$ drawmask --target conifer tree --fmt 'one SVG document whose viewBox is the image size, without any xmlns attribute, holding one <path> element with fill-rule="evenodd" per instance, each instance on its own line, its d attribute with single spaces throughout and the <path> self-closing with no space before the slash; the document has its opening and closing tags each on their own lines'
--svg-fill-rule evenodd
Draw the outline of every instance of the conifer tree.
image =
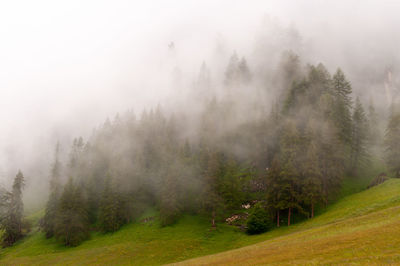
<svg viewBox="0 0 400 266">
<path fill-rule="evenodd" d="M 276 211 L 276 223 L 277 227 L 280 227 L 280 211 L 286 206 L 282 206 L 281 201 L 281 190 L 283 185 L 283 181 L 281 175 L 281 169 L 279 160 L 278 156 L 275 156 L 270 167 L 267 170 L 267 179 L 266 183 L 267 187 L 267 192 L 266 197 L 268 205 Z"/>
<path fill-rule="evenodd" d="M 1 237 L 3 247 L 10 246 L 23 237 L 22 228 L 23 210 L 22 191 L 25 183 L 23 174 L 20 170 L 14 179 L 11 193 L 7 192 L 3 193 L 3 200 L 2 204 L 5 205 L 5 212 L 2 216 L 0 222 L 0 229 L 4 231 Z"/>
<path fill-rule="evenodd" d="M 368 127 L 368 123 L 364 109 L 358 97 L 356 100 L 353 116 L 352 118 L 353 124 L 352 129 L 351 152 L 351 167 L 353 174 L 357 175 L 357 170 L 359 166 L 366 163 L 368 156 L 367 144 L 368 132 L 369 131 Z"/>
<path fill-rule="evenodd" d="M 225 84 L 229 87 L 236 85 L 237 85 L 238 79 L 238 71 L 239 59 L 236 53 L 237 52 L 234 52 L 231 57 L 225 73 Z"/>
<path fill-rule="evenodd" d="M 385 159 L 387 164 L 389 168 L 394 174 L 395 178 L 400 178 L 400 111 L 399 106 L 392 105 L 391 112 L 386 130 L 384 143 L 385 147 Z"/>
<path fill-rule="evenodd" d="M 249 83 L 251 80 L 252 79 L 250 71 L 248 66 L 247 63 L 246 59 L 243 56 L 238 65 L 238 72 L 240 76 L 239 78 L 241 83 L 245 85 Z"/>
<path fill-rule="evenodd" d="M 119 218 L 119 208 L 120 208 L 118 199 L 118 195 L 110 177 L 107 177 L 105 181 L 104 189 L 101 200 L 100 206 L 100 210 L 99 221 L 101 228 L 104 232 L 114 232 L 118 230 L 121 225 L 121 222 Z"/>
<path fill-rule="evenodd" d="M 210 71 L 205 62 L 203 62 L 201 66 L 195 86 L 197 90 L 197 95 L 202 98 L 206 97 L 207 95 L 208 97 L 211 92 L 211 78 Z"/>
<path fill-rule="evenodd" d="M 176 221 L 180 213 L 181 208 L 181 204 L 179 200 L 178 182 L 177 178 L 178 172 L 178 168 L 173 164 L 168 170 L 165 176 L 161 190 L 161 199 L 160 210 L 161 224 L 164 226 L 172 224 Z"/>
<path fill-rule="evenodd" d="M 302 191 L 303 201 L 311 207 L 311 218 L 314 218 L 314 213 L 315 205 L 321 200 L 322 196 L 322 177 L 321 170 L 319 165 L 318 150 L 316 141 L 314 139 L 316 135 L 311 135 L 311 140 L 307 148 L 305 159 L 303 166 L 303 172 Z M 309 134 L 313 134 L 310 131 Z"/>
<path fill-rule="evenodd" d="M 379 128 L 379 120 L 378 115 L 375 109 L 374 103 L 373 102 L 371 98 L 368 109 L 368 121 L 369 127 L 368 125 L 369 130 L 368 139 L 371 145 L 373 146 L 378 144 L 380 137 L 381 139 Z"/>
<path fill-rule="evenodd" d="M 217 227 L 216 226 L 216 221 L 217 213 L 220 208 L 221 200 L 220 196 L 218 192 L 218 181 L 220 173 L 220 155 L 216 152 L 209 152 L 207 155 L 207 162 L 205 171 L 204 176 L 204 186 L 202 202 L 203 209 L 207 214 L 207 215 L 211 217 L 211 223 L 213 228 Z"/>
<path fill-rule="evenodd" d="M 299 193 L 300 183 L 300 167 L 299 163 L 300 151 L 300 137 L 294 121 L 288 121 L 281 139 L 281 172 L 280 174 L 283 181 L 280 190 L 281 191 L 280 206 L 284 209 L 288 209 L 288 225 L 290 225 L 292 212 L 295 209 L 303 213 L 303 209 L 300 204 L 300 197 Z"/>
<path fill-rule="evenodd" d="M 284 52 L 283 52 L 278 66 L 277 81 L 280 83 L 283 90 L 286 91 L 289 89 L 290 84 L 293 84 L 294 81 L 299 80 L 300 80 L 301 76 L 301 64 L 299 56 L 292 51 L 286 51 Z"/>
<path fill-rule="evenodd" d="M 245 200 L 245 196 L 246 180 L 249 173 L 243 172 L 241 171 L 237 162 L 233 158 L 229 158 L 226 162 L 223 162 L 224 168 L 219 184 L 218 191 L 220 191 L 221 198 L 224 202 L 224 207 L 228 210 L 234 210 L 238 208 Z"/>
<path fill-rule="evenodd" d="M 351 96 L 352 90 L 350 82 L 348 82 L 344 74 L 341 69 L 338 69 L 333 77 L 333 92 L 335 100 L 334 111 L 334 119 L 336 127 L 340 130 L 338 131 L 340 140 L 346 144 L 350 144 L 351 138 L 351 111 L 352 105 Z"/>
<path fill-rule="evenodd" d="M 320 163 L 320 168 L 322 176 L 322 198 L 325 203 L 325 206 L 327 206 L 329 200 L 336 195 L 340 188 L 345 168 L 344 163 L 344 155 L 345 151 L 342 142 L 337 138 L 336 129 L 328 120 L 326 123 L 321 123 L 318 135 L 319 136 L 315 138 L 318 142 L 318 155 Z"/>
<path fill-rule="evenodd" d="M 41 226 L 44 232 L 45 232 L 46 238 L 51 238 L 54 234 L 56 219 L 61 191 L 60 176 L 61 178 L 61 164 L 59 160 L 60 145 L 57 143 L 55 151 L 54 160 L 51 170 L 50 187 L 50 193 L 48 201 L 46 205 L 45 214 Z"/>
<path fill-rule="evenodd" d="M 60 240 L 67 246 L 76 246 L 89 237 L 89 225 L 87 212 L 86 208 L 86 204 L 83 195 L 81 186 L 76 186 L 71 177 L 65 186 L 64 190 L 60 198 L 59 206 L 59 210 L 57 214 L 55 230 L 55 236 Z"/>
</svg>

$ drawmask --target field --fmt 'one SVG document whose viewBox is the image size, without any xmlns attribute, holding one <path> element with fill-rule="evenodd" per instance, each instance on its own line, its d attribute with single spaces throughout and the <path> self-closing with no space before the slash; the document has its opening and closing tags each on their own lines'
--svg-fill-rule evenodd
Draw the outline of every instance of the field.
<svg viewBox="0 0 400 266">
<path fill-rule="evenodd" d="M 156 220 L 145 223 L 140 222 L 126 226 L 114 234 L 93 233 L 90 240 L 75 248 L 65 248 L 53 239 L 45 239 L 44 235 L 35 228 L 29 236 L 12 247 L 0 250 L 0 265 L 43 265 L 47 264 L 70 265 L 104 264 L 123 265 L 129 264 L 146 265 L 164 264 L 187 260 L 181 263 L 190 265 L 207 264 L 239 264 L 292 263 L 297 264 L 328 263 L 400 263 L 400 180 L 392 179 L 379 186 L 345 197 L 328 207 L 323 213 L 312 219 L 287 227 L 282 227 L 261 235 L 248 236 L 229 226 L 221 225 L 214 231 L 209 231 L 209 224 L 206 220 L 193 216 L 185 216 L 175 225 L 162 228 Z M 154 216 L 156 212 L 150 211 L 140 219 Z M 41 214 L 29 217 L 33 221 L 37 221 Z"/>
</svg>

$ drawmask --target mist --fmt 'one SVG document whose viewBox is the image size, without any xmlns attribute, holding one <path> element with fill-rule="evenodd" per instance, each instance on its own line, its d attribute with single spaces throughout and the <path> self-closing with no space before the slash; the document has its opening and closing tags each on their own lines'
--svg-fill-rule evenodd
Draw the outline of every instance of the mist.
<svg viewBox="0 0 400 266">
<path fill-rule="evenodd" d="M 63 3 L 51 1 L 8 1 L 0 4 L 0 151 L 0 184 L 8 187 L 19 168 L 27 176 L 26 195 L 27 206 L 39 198 L 41 204 L 46 197 L 38 197 L 48 187 L 50 163 L 53 157 L 55 144 L 59 141 L 66 155 L 74 137 L 81 136 L 85 139 L 90 137 L 94 129 L 103 123 L 108 116 L 112 120 L 116 114 L 132 110 L 139 115 L 143 109 L 150 109 L 159 104 L 164 108 L 171 111 L 183 109 L 190 113 L 196 104 L 187 101 L 188 88 L 192 87 L 203 62 L 210 68 L 212 85 L 217 90 L 222 86 L 224 73 L 230 57 L 235 51 L 239 57 L 245 56 L 252 72 L 274 73 L 283 52 L 290 49 L 301 57 L 302 64 L 317 64 L 321 62 L 332 72 L 339 67 L 346 73 L 353 86 L 354 94 L 360 96 L 365 104 L 374 96 L 376 108 L 385 113 L 389 104 L 385 90 L 385 81 L 390 70 L 394 94 L 398 83 L 400 35 L 398 29 L 400 4 L 396 1 L 295 1 L 222 1 L 70 1 Z M 276 91 L 272 88 L 265 94 L 272 102 L 276 96 Z M 260 80 L 253 80 L 255 87 L 265 87 Z"/>
</svg>

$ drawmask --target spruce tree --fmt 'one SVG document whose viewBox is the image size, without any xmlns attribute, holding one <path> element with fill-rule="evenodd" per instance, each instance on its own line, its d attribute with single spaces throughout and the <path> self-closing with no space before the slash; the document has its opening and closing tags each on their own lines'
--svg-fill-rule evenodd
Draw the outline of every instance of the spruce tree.
<svg viewBox="0 0 400 266">
<path fill-rule="evenodd" d="M 178 181 L 177 179 L 178 175 L 178 168 L 173 164 L 168 170 L 162 182 L 161 194 L 160 211 L 161 224 L 164 226 L 170 225 L 176 222 L 181 210 L 181 204 L 179 200 Z"/>
<path fill-rule="evenodd" d="M 395 178 L 400 178 L 400 110 L 399 106 L 392 105 L 391 112 L 386 130 L 384 143 L 385 147 L 385 159 L 387 164 L 389 168 L 394 174 Z"/>
<path fill-rule="evenodd" d="M 241 84 L 246 85 L 250 82 L 252 78 L 251 75 L 246 59 L 243 56 L 238 65 L 238 71 L 239 77 Z"/>
<path fill-rule="evenodd" d="M 121 225 L 121 222 L 119 218 L 119 208 L 120 208 L 118 199 L 118 195 L 114 185 L 113 185 L 110 176 L 105 181 L 104 189 L 101 200 L 100 205 L 100 210 L 99 221 L 101 229 L 105 232 L 114 232 L 118 230 Z"/>
<path fill-rule="evenodd" d="M 322 175 L 322 198 L 325 203 L 325 206 L 327 206 L 329 200 L 336 197 L 335 196 L 339 191 L 341 186 L 342 180 L 344 174 L 345 166 L 344 157 L 345 150 L 343 147 L 343 143 L 337 138 L 336 129 L 329 121 L 325 122 L 326 123 L 321 122 L 319 132 L 316 138 L 318 145 L 318 156 L 320 163 L 320 168 Z"/>
<path fill-rule="evenodd" d="M 6 191 L 3 195 L 3 200 L 2 204 L 5 205 L 5 212 L 1 218 L 0 229 L 4 231 L 1 237 L 3 247 L 10 246 L 23 237 L 22 228 L 23 211 L 22 190 L 25 184 L 24 177 L 21 171 L 19 171 L 14 179 L 14 181 L 11 193 Z"/>
<path fill-rule="evenodd" d="M 267 168 L 267 175 L 266 179 L 267 192 L 266 197 L 268 205 L 276 211 L 276 226 L 280 228 L 280 211 L 286 207 L 281 201 L 281 197 L 282 193 L 281 193 L 283 182 L 281 175 L 281 169 L 279 160 L 278 156 L 275 156 L 269 168 Z"/>
<path fill-rule="evenodd" d="M 221 198 L 218 192 L 218 183 L 220 175 L 220 157 L 219 153 L 210 151 L 207 155 L 206 170 L 205 168 L 204 179 L 203 191 L 202 200 L 202 206 L 204 211 L 206 212 L 207 216 L 211 217 L 211 224 L 214 229 L 216 226 L 216 221 L 217 213 L 220 208 Z"/>
<path fill-rule="evenodd" d="M 315 205 L 321 200 L 322 196 L 322 175 L 321 170 L 319 165 L 318 150 L 316 142 L 312 139 L 308 146 L 304 164 L 303 165 L 303 174 L 302 193 L 303 201 L 310 206 L 311 219 L 314 217 L 314 213 Z"/>
<path fill-rule="evenodd" d="M 239 76 L 238 72 L 239 63 L 239 59 L 236 53 L 237 52 L 234 52 L 231 57 L 225 73 L 225 84 L 229 87 L 231 87 L 237 85 L 238 81 L 238 76 Z"/>
<path fill-rule="evenodd" d="M 300 137 L 296 125 L 293 121 L 288 121 L 285 127 L 281 140 L 281 172 L 280 174 L 283 181 L 280 188 L 281 194 L 280 202 L 279 204 L 282 209 L 288 209 L 288 227 L 291 222 L 292 211 L 295 209 L 303 213 L 303 209 L 300 204 L 300 196 L 299 191 L 301 178 L 300 173 L 300 167 L 299 163 L 300 153 Z"/>
<path fill-rule="evenodd" d="M 56 219 L 59 204 L 59 200 L 61 193 L 61 186 L 60 182 L 61 174 L 61 164 L 59 160 L 60 145 L 57 143 L 55 151 L 54 160 L 51 170 L 50 187 L 50 193 L 48 201 L 46 205 L 45 214 L 41 226 L 44 232 L 45 232 L 46 238 L 51 238 L 54 234 Z"/>
<path fill-rule="evenodd" d="M 354 111 L 352 118 L 353 124 L 352 129 L 351 152 L 351 169 L 353 174 L 357 175 L 357 171 L 360 166 L 366 163 L 368 156 L 368 149 L 367 145 L 368 137 L 368 123 L 366 115 L 363 107 L 358 97 L 356 100 Z"/>
<path fill-rule="evenodd" d="M 368 109 L 368 119 L 369 127 L 368 125 L 369 130 L 368 139 L 370 144 L 373 146 L 377 145 L 381 138 L 379 128 L 379 118 L 375 108 L 374 104 L 371 98 Z"/>
<path fill-rule="evenodd" d="M 57 213 L 55 231 L 55 235 L 58 239 L 62 241 L 64 245 L 69 246 L 76 246 L 89 237 L 89 224 L 87 212 L 86 207 L 86 203 L 83 196 L 81 186 L 76 186 L 71 177 L 65 186 L 64 190 L 60 198 L 59 206 L 59 210 Z"/>
<path fill-rule="evenodd" d="M 345 144 L 349 146 L 351 141 L 351 136 L 352 120 L 351 116 L 352 102 L 351 98 L 352 90 L 350 82 L 346 78 L 344 74 L 341 69 L 338 69 L 334 75 L 332 80 L 333 84 L 334 106 L 333 117 L 335 125 L 338 129 L 338 135 L 340 140 Z"/>
</svg>

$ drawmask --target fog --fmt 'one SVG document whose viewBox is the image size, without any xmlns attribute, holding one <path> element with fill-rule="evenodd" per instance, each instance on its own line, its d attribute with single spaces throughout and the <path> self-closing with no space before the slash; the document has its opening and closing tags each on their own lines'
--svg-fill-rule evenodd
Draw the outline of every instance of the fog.
<svg viewBox="0 0 400 266">
<path fill-rule="evenodd" d="M 66 150 L 75 136 L 89 137 L 93 129 L 107 119 L 131 109 L 139 113 L 145 108 L 161 105 L 176 104 L 196 78 L 203 61 L 212 69 L 214 86 L 218 87 L 222 82 L 222 77 L 231 54 L 236 51 L 240 57 L 245 56 L 252 70 L 257 70 L 261 64 L 268 65 L 271 71 L 275 68 L 282 52 L 289 49 L 299 54 L 303 63 L 317 64 L 322 61 L 331 72 L 340 66 L 352 82 L 354 91 L 366 103 L 372 95 L 378 100 L 377 107 L 384 111 L 391 102 L 387 101 L 384 82 L 389 68 L 392 75 L 393 93 L 395 94 L 399 61 L 400 33 L 398 27 L 400 23 L 400 3 L 395 1 L 83 1 L 58 2 L 54 1 L 2 1 L 0 8 L 0 183 L 8 186 L 19 168 L 25 173 L 27 180 L 27 198 L 33 197 L 41 187 L 47 188 L 49 172 L 49 163 L 52 159 L 55 142 L 60 141 Z M 292 31 L 299 38 L 287 40 L 283 32 Z M 265 50 L 264 57 L 260 57 L 260 46 Z M 176 73 L 180 73 L 178 85 Z"/>
</svg>

